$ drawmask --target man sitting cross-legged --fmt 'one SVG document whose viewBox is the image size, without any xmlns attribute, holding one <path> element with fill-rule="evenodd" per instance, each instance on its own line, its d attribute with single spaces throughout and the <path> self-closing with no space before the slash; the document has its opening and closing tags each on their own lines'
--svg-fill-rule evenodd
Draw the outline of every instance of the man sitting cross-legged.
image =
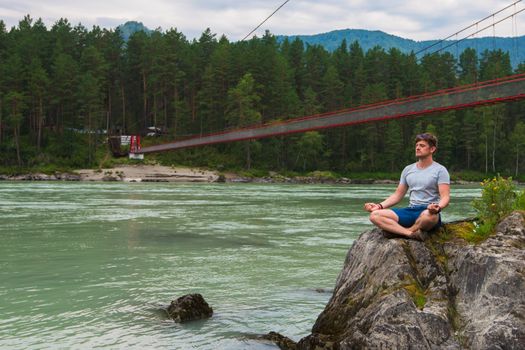
<svg viewBox="0 0 525 350">
<path fill-rule="evenodd" d="M 433 155 L 437 149 L 437 138 L 429 132 L 416 136 L 415 154 L 418 161 L 405 167 L 401 175 L 400 182 L 395 192 L 381 203 L 365 203 L 364 208 L 370 213 L 370 221 L 383 230 L 396 234 L 423 241 L 422 231 L 427 231 L 433 229 L 441 224 L 440 212 L 449 204 L 450 196 L 450 177 L 446 168 L 433 160 Z M 401 201 L 405 195 L 409 191 L 409 207 L 388 209 Z"/>
</svg>

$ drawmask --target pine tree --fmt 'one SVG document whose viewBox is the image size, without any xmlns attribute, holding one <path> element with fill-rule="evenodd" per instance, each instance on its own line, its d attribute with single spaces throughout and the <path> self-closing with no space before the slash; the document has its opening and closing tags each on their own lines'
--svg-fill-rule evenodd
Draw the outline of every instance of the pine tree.
<svg viewBox="0 0 525 350">
<path fill-rule="evenodd" d="M 254 108 L 260 98 L 255 91 L 255 81 L 250 73 L 246 73 L 239 82 L 236 87 L 230 89 L 228 93 L 228 105 L 227 118 L 230 124 L 235 127 L 245 127 L 254 125 L 261 122 L 261 114 Z M 251 152 L 250 145 L 251 141 L 244 141 L 246 158 L 246 166 L 249 170 L 251 167 Z"/>
<path fill-rule="evenodd" d="M 525 123 L 521 121 L 516 124 L 516 125 L 510 137 L 510 141 L 514 148 L 516 153 L 515 172 L 515 177 L 517 178 L 519 174 L 520 156 L 521 151 L 525 146 Z"/>
<path fill-rule="evenodd" d="M 36 143 L 37 151 L 40 151 L 42 138 L 42 133 L 45 115 L 44 110 L 44 100 L 46 97 L 49 86 L 49 79 L 47 73 L 43 68 L 39 58 L 33 58 L 29 67 L 29 88 L 32 94 L 33 99 L 32 104 L 33 111 L 32 114 L 35 118 L 32 128 L 36 133 Z"/>
</svg>

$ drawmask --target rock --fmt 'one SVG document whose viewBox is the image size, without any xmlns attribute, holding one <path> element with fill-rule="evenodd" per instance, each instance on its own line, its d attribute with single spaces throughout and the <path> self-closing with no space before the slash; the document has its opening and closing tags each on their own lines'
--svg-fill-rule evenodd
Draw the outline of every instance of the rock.
<svg viewBox="0 0 525 350">
<path fill-rule="evenodd" d="M 204 299 L 201 294 L 189 294 L 181 297 L 171 303 L 167 310 L 170 317 L 176 322 L 181 323 L 196 320 L 208 318 L 213 315 L 213 310 Z"/>
<path fill-rule="evenodd" d="M 371 179 L 354 179 L 350 182 L 353 184 L 373 184 L 375 180 Z"/>
<path fill-rule="evenodd" d="M 425 242 L 390 237 L 377 229 L 363 233 L 354 243 L 349 251 L 342 271 L 337 280 L 333 295 L 325 309 L 319 316 L 312 330 L 312 334 L 297 342 L 297 349 L 475 349 L 521 349 L 525 343 L 525 251 L 525 227 L 523 214 L 515 212 L 498 225 L 496 234 L 479 245 L 471 245 L 456 237 L 447 241 L 438 233 Z"/>
<path fill-rule="evenodd" d="M 118 181 L 118 178 L 114 176 L 109 175 L 105 175 L 101 180 L 105 182 L 113 182 Z"/>
<path fill-rule="evenodd" d="M 456 322 L 461 329 L 465 347 L 473 349 L 512 349 L 525 348 L 525 223 L 523 215 L 518 212 L 514 212 L 497 226 L 495 235 L 478 245 L 460 246 L 449 242 L 444 246 L 446 255 L 450 256 L 447 267 L 450 272 L 450 285 L 455 296 L 455 305 L 457 316 Z"/>
<path fill-rule="evenodd" d="M 269 332 L 268 334 L 261 336 L 261 339 L 267 340 L 272 342 L 276 344 L 281 350 L 296 350 L 297 348 L 297 343 L 292 340 L 291 339 L 280 334 L 275 332 Z"/>
</svg>

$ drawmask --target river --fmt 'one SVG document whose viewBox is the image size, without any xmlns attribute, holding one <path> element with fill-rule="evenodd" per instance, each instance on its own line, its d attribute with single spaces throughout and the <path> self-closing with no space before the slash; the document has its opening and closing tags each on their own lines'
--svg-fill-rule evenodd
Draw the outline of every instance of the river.
<svg viewBox="0 0 525 350">
<path fill-rule="evenodd" d="M 395 188 L 389 185 L 350 185 L 216 184 L 44 182 L 0 182 L 0 348 L 19 349 L 95 348 L 118 349 L 275 349 L 272 345 L 253 340 L 250 335 L 276 331 L 297 340 L 308 334 L 328 299 L 349 247 L 361 232 L 371 228 L 362 206 L 364 202 L 385 199 Z M 178 325 L 167 318 L 163 310 L 171 301 L 187 293 L 201 293 L 215 310 L 212 319 Z M 443 213 L 444 222 L 472 216 L 471 200 L 480 194 L 480 187 L 452 186 L 452 204 Z"/>
</svg>

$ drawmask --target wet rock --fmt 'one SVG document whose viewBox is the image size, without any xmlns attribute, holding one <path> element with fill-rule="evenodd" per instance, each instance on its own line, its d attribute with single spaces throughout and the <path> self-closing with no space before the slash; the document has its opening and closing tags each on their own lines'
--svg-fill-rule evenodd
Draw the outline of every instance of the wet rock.
<svg viewBox="0 0 525 350">
<path fill-rule="evenodd" d="M 114 182 L 120 180 L 115 176 L 109 175 L 105 175 L 101 180 L 105 182 Z"/>
<path fill-rule="evenodd" d="M 495 235 L 479 245 L 471 245 L 460 239 L 453 239 L 444 243 L 434 238 L 424 242 L 392 237 L 377 229 L 363 233 L 355 242 L 349 251 L 342 271 L 338 277 L 333 295 L 325 309 L 319 316 L 312 330 L 312 334 L 297 342 L 297 349 L 400 349 L 404 348 L 425 349 L 518 349 L 525 344 L 525 258 L 525 227 L 522 213 L 515 212 L 500 224 Z"/>
<path fill-rule="evenodd" d="M 297 343 L 292 340 L 291 339 L 280 334 L 275 332 L 270 332 L 267 334 L 262 336 L 261 339 L 267 340 L 272 342 L 276 344 L 281 350 L 296 350 L 297 348 Z"/>
<path fill-rule="evenodd" d="M 201 294 L 189 294 L 181 297 L 176 300 L 172 301 L 170 305 L 167 310 L 168 314 L 175 322 L 182 323 L 211 317 L 213 314 L 213 310 L 204 299 Z"/>
</svg>

